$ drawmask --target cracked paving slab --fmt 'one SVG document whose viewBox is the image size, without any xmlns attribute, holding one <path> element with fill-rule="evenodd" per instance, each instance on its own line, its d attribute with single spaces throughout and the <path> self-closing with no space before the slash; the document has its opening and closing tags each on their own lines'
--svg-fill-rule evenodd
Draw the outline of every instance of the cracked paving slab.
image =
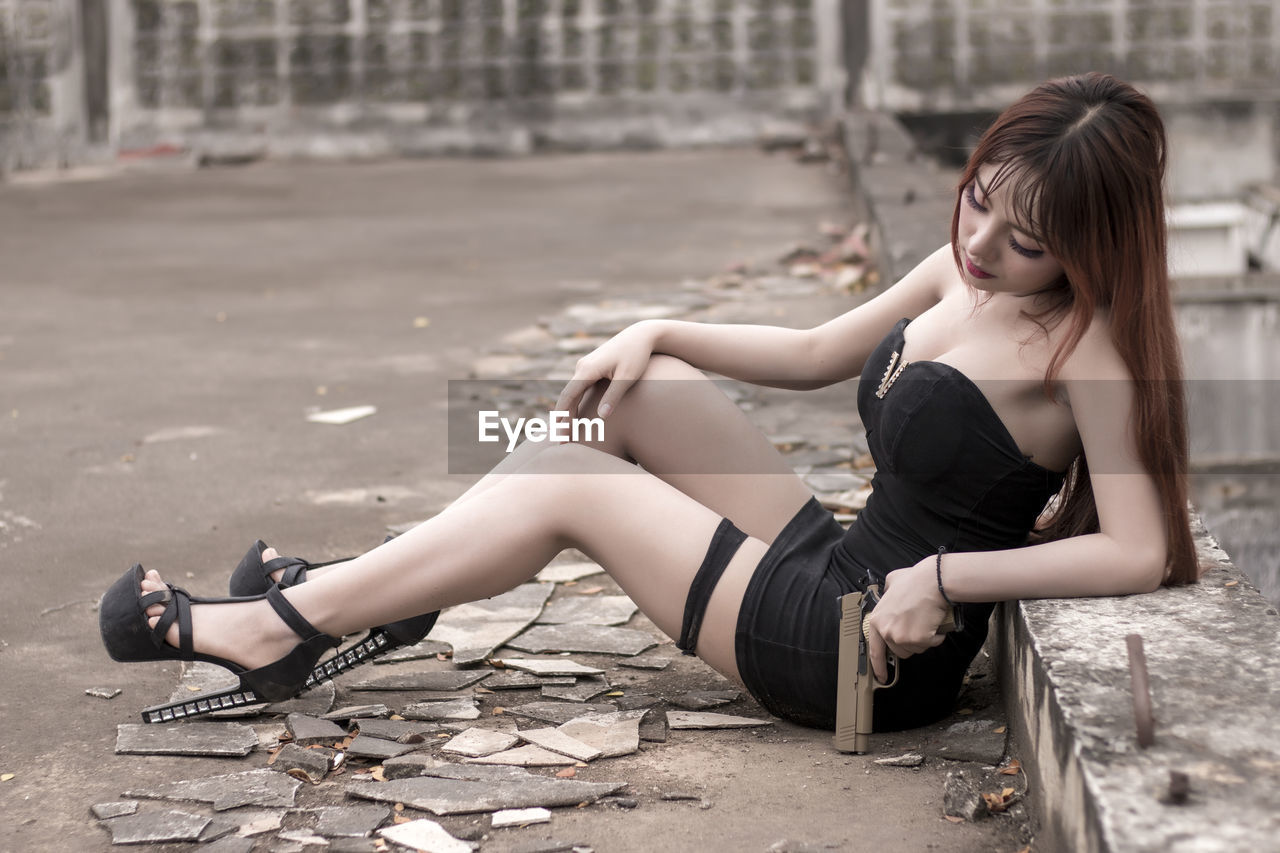
<svg viewBox="0 0 1280 853">
<path fill-rule="evenodd" d="M 768 720 L 721 714 L 691 711 L 677 711 L 673 710 L 667 712 L 667 719 L 669 727 L 674 730 L 744 728 L 748 727 L 772 725 L 772 722 Z"/>
<path fill-rule="evenodd" d="M 551 699 L 565 700 L 584 703 L 613 689 L 610 684 L 603 676 L 593 676 L 587 678 L 579 679 L 575 685 L 569 686 L 544 686 L 540 691 L 542 696 Z"/>
<path fill-rule="evenodd" d="M 619 791 L 627 785 L 623 782 L 585 782 L 574 780 L 551 779 L 526 772 L 524 777 L 513 776 L 485 781 L 477 781 L 427 776 L 378 782 L 370 780 L 354 780 L 347 785 L 347 795 L 360 799 L 394 803 L 398 802 L 439 815 L 463 814 L 494 811 L 513 808 L 573 806 L 583 802 L 593 802 L 601 797 Z"/>
<path fill-rule="evenodd" d="M 248 805 L 267 807 L 293 807 L 296 792 L 303 782 L 285 774 L 266 769 L 258 769 L 243 772 L 175 782 L 155 787 L 133 789 L 123 792 L 123 796 L 156 799 L 186 800 L 210 803 L 215 811 L 221 811 Z"/>
<path fill-rule="evenodd" d="M 489 676 L 489 671 L 483 670 L 478 671 L 474 670 L 468 671 L 453 670 L 445 671 L 394 674 L 348 685 L 348 689 L 355 691 L 409 691 L 414 690 L 437 691 L 457 691 L 477 683 Z"/>
<path fill-rule="evenodd" d="M 554 587 L 550 584 L 526 583 L 510 591 L 486 600 L 455 606 L 443 612 L 432 631 L 433 639 L 447 643 L 453 648 L 454 665 L 462 666 L 479 663 L 492 656 L 496 649 L 528 627 L 540 614 Z"/>
<path fill-rule="evenodd" d="M 550 602 L 536 621 L 540 625 L 575 624 L 605 626 L 616 626 L 624 624 L 629 621 L 638 609 L 636 604 L 626 595 L 606 596 L 583 596 L 565 598 Z"/>
<path fill-rule="evenodd" d="M 473 758 L 486 756 L 506 750 L 518 743 L 519 739 L 514 735 L 483 728 L 469 728 L 452 738 L 441 748 L 441 752 L 455 754 Z"/>
<path fill-rule="evenodd" d="M 165 725 L 124 723 L 117 726 L 116 754 L 208 756 L 245 756 L 257 748 L 259 739 L 255 729 L 238 723 L 207 722 L 184 722 Z"/>
<path fill-rule="evenodd" d="M 571 652 L 613 654 L 630 656 L 638 654 L 658 644 L 659 640 L 650 633 L 638 630 L 597 625 L 567 625 L 539 625 L 506 642 L 509 647 L 530 653 Z"/>
<path fill-rule="evenodd" d="M 615 757 L 638 752 L 640 739 L 639 730 L 641 721 L 648 712 L 643 710 L 587 714 L 561 724 L 558 731 L 599 750 L 602 758 Z"/>
<path fill-rule="evenodd" d="M 113 845 L 197 841 L 201 833 L 210 822 L 211 818 L 179 811 L 149 812 L 120 817 L 104 821 L 102 825 L 111 833 Z"/>
</svg>

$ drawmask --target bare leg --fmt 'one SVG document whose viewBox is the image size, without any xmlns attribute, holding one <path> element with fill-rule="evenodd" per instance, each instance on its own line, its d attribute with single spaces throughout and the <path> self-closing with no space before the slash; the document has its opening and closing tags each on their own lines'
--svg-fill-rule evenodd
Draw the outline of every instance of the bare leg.
<svg viewBox="0 0 1280 853">
<path fill-rule="evenodd" d="M 609 454 L 579 445 L 551 446 L 526 463 L 522 475 L 503 478 L 481 493 L 373 551 L 285 593 L 300 612 L 320 630 L 337 635 L 496 594 L 526 581 L 564 547 L 577 547 L 598 561 L 663 632 L 678 636 L 689 586 L 721 516 L 671 485 Z M 258 666 L 283 656 L 296 640 L 262 602 L 197 606 L 192 611 L 196 649 L 231 658 L 246 666 Z M 750 537 L 732 560 L 708 604 L 696 652 L 728 677 L 738 679 L 734 647 L 736 620 L 745 587 L 767 544 Z"/>
</svg>

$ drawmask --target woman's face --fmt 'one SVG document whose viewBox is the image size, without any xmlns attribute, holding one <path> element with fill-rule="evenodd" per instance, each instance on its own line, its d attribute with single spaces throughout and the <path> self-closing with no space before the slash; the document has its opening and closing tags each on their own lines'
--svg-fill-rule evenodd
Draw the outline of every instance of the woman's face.
<svg viewBox="0 0 1280 853">
<path fill-rule="evenodd" d="M 990 183 L 997 171 L 997 166 L 988 164 L 979 168 L 976 180 L 963 188 L 960 201 L 958 245 L 964 279 L 974 288 L 995 293 L 1030 294 L 1048 287 L 1063 275 L 1063 268 L 1047 251 L 1025 223 L 1018 220 L 1010 202 L 1007 181 L 990 193 Z"/>
</svg>

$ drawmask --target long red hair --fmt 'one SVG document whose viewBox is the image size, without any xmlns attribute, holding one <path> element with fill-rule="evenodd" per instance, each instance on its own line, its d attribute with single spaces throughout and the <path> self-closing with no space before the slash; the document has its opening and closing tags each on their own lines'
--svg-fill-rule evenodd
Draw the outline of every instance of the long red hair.
<svg viewBox="0 0 1280 853">
<path fill-rule="evenodd" d="M 958 267 L 959 193 L 974 180 L 980 166 L 991 164 L 997 168 L 989 189 L 1007 183 L 1014 211 L 1064 269 L 1064 278 L 1049 288 L 1058 299 L 1034 320 L 1067 323 L 1065 334 L 1051 358 L 1045 376 L 1046 394 L 1065 360 L 1077 346 L 1099 307 L 1109 310 L 1113 343 L 1136 381 L 1133 429 L 1142 463 L 1158 486 L 1168 538 L 1166 585 L 1194 582 L 1199 576 L 1187 505 L 1188 438 L 1180 349 L 1175 328 L 1166 254 L 1167 241 L 1163 185 L 1166 161 L 1165 127 L 1151 99 L 1109 74 L 1091 73 L 1045 82 L 1005 110 L 983 134 L 960 180 L 950 236 Z M 1038 538 L 1054 539 L 1098 531 L 1098 519 L 1086 461 L 1082 454 L 1071 466 L 1056 504 L 1038 528 Z"/>
</svg>

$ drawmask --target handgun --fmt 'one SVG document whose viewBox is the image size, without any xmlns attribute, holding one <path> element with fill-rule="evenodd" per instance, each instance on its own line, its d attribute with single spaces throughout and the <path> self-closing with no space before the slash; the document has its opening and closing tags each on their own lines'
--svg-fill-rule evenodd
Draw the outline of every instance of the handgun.
<svg viewBox="0 0 1280 853">
<path fill-rule="evenodd" d="M 840 597 L 841 612 L 838 666 L 836 725 L 833 742 L 838 752 L 867 753 L 873 718 L 873 694 L 875 690 L 890 688 L 898 682 L 897 657 L 887 651 L 887 662 L 892 676 L 887 683 L 881 683 L 875 676 L 869 656 L 869 626 L 866 620 L 880 598 L 880 585 L 870 584 L 865 592 L 851 592 Z M 960 608 L 952 607 L 935 633 L 943 634 L 956 630 L 962 621 Z"/>
</svg>

